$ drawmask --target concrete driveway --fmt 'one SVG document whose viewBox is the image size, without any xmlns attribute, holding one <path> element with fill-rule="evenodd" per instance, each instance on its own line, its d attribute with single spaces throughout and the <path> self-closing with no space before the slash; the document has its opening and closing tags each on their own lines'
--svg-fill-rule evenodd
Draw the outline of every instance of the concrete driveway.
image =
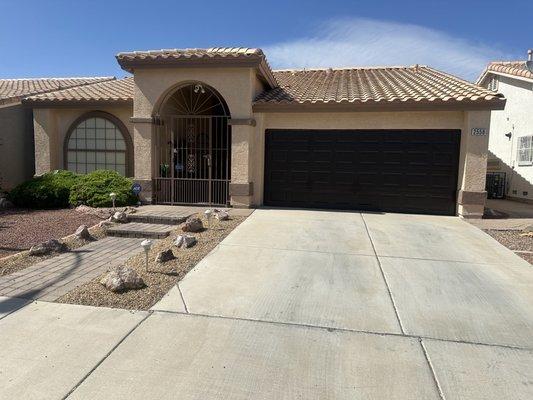
<svg viewBox="0 0 533 400">
<path fill-rule="evenodd" d="M 257 210 L 215 249 L 147 314 L 45 303 L 30 304 L 0 319 L 0 340 L 4 343 L 19 330 L 54 332 L 55 315 L 70 315 L 65 307 L 75 307 L 77 317 L 60 317 L 74 324 L 69 334 L 95 323 L 91 331 L 73 340 L 53 334 L 43 343 L 33 341 L 26 354 L 13 353 L 9 343 L 1 352 L 18 372 L 18 379 L 0 373 L 0 397 L 27 392 L 25 398 L 114 399 L 423 399 L 514 400 L 533 398 L 533 267 L 481 231 L 458 218 L 393 214 L 279 210 Z M 23 384 L 35 371 L 39 359 L 43 365 L 53 364 L 60 379 L 33 384 L 32 392 Z M 83 354 L 75 362 L 78 370 L 61 363 L 61 352 L 67 343 Z M 40 325 L 29 325 L 35 308 L 64 307 L 55 311 L 48 310 Z M 30 366 L 15 367 L 18 358 L 31 360 Z M 52 396 L 30 396 L 41 387 Z M 43 364 L 42 353 L 52 357 Z"/>
</svg>

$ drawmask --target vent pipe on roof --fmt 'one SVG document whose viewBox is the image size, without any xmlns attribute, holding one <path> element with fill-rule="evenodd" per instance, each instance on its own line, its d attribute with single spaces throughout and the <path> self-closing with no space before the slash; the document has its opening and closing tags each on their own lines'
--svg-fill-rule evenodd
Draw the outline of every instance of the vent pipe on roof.
<svg viewBox="0 0 533 400">
<path fill-rule="evenodd" d="M 533 49 L 529 49 L 528 52 L 528 59 L 526 62 L 526 67 L 529 71 L 533 73 Z"/>
</svg>

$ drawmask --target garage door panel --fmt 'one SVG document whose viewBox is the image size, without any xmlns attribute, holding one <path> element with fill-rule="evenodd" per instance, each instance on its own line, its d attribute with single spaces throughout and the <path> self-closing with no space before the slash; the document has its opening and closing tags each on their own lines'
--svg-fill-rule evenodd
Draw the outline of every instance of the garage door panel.
<svg viewBox="0 0 533 400">
<path fill-rule="evenodd" d="M 282 131 L 275 130 L 266 132 L 265 169 L 265 204 L 279 206 L 358 209 L 455 215 L 460 131 L 340 131 L 336 130 L 322 131 Z"/>
</svg>

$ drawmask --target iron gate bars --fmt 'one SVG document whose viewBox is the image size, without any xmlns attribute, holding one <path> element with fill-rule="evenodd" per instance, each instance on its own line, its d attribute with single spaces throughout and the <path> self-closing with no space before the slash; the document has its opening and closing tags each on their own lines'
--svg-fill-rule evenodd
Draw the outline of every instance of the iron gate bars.
<svg viewBox="0 0 533 400">
<path fill-rule="evenodd" d="M 229 187 L 231 172 L 231 134 L 227 116 L 195 115 L 179 115 L 164 118 L 156 128 L 155 166 L 153 185 L 155 202 L 159 204 L 197 204 L 225 206 L 229 204 Z"/>
</svg>

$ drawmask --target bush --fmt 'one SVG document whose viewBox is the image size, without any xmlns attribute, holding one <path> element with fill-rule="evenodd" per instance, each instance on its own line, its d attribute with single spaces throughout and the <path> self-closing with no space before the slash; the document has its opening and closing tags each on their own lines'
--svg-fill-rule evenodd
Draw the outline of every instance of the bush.
<svg viewBox="0 0 533 400">
<path fill-rule="evenodd" d="M 120 206 L 131 205 L 137 203 L 137 197 L 132 193 L 131 188 L 133 181 L 124 177 L 115 171 L 105 170 L 96 170 L 86 175 L 82 175 L 72 187 L 70 193 L 70 204 L 76 206 L 82 204 L 93 207 L 112 207 L 112 201 L 109 195 L 113 192 L 116 196 L 115 206 Z"/>
<path fill-rule="evenodd" d="M 69 171 L 57 170 L 42 175 L 34 178 L 19 185 L 10 191 L 9 196 L 10 200 L 16 205 L 20 207 L 31 208 L 63 208 L 69 206 L 69 197 L 71 188 L 79 178 L 76 174 Z"/>
</svg>

